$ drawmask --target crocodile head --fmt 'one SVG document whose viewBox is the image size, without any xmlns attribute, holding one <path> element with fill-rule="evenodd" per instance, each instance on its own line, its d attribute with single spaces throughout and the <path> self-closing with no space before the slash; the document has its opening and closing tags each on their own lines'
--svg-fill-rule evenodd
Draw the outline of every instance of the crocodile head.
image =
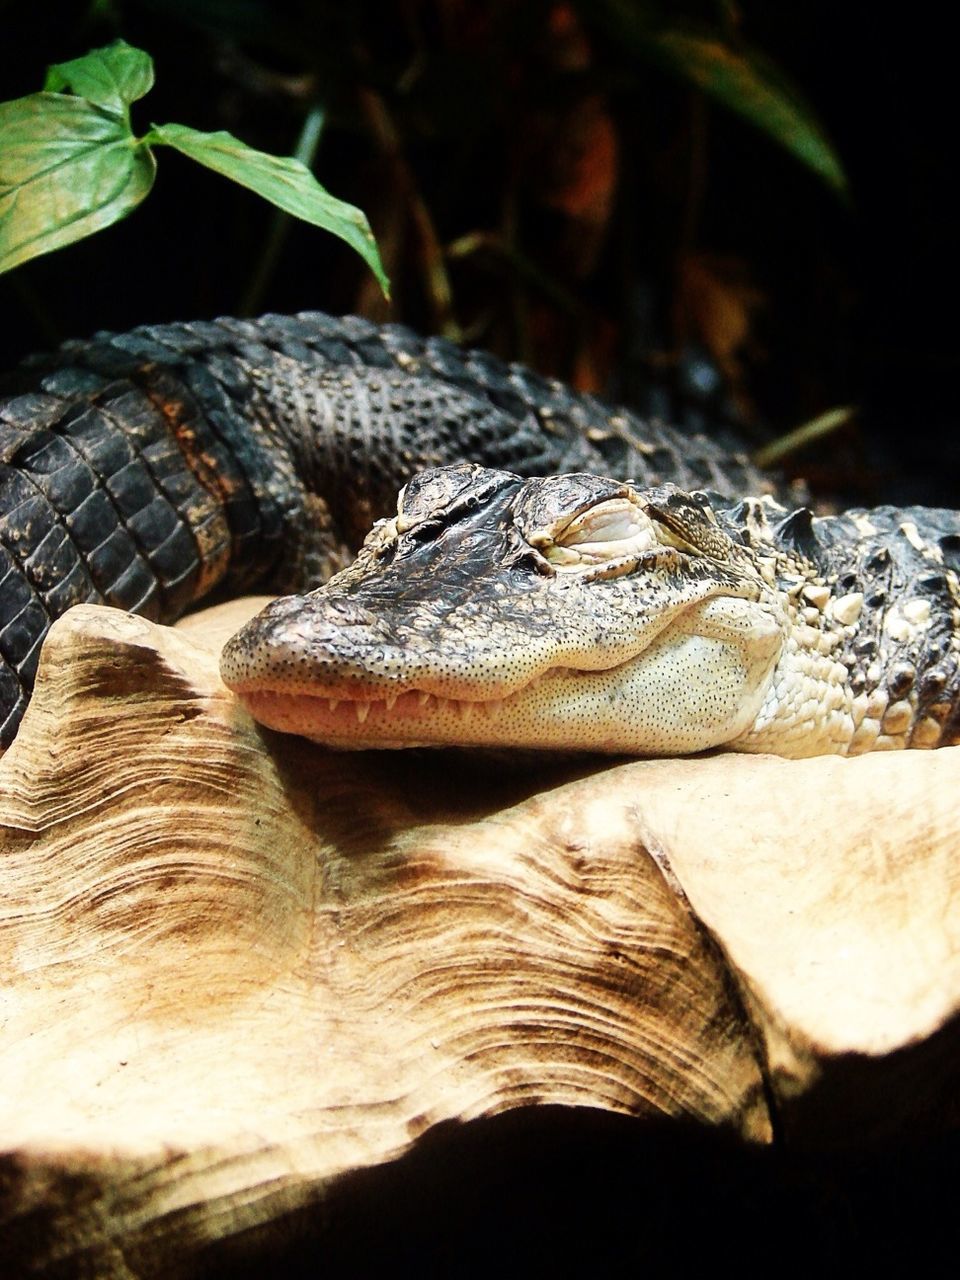
<svg viewBox="0 0 960 1280">
<path fill-rule="evenodd" d="M 779 602 L 756 558 L 719 528 L 706 497 L 667 486 L 646 490 L 585 473 L 529 480 L 467 464 L 421 472 L 401 492 L 396 517 L 375 525 L 354 564 L 308 595 L 279 598 L 227 643 L 221 663 L 224 680 L 264 724 L 343 748 L 456 744 L 655 754 L 688 753 L 730 742 L 750 728 L 757 714 L 785 638 Z"/>
</svg>

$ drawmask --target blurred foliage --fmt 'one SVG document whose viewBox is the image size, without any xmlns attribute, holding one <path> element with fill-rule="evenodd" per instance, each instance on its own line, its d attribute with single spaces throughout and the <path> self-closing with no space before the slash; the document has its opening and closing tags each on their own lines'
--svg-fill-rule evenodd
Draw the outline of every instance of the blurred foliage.
<svg viewBox="0 0 960 1280">
<path fill-rule="evenodd" d="M 577 8 L 584 25 L 603 31 L 610 41 L 642 59 L 658 63 L 765 132 L 804 163 L 841 196 L 847 196 L 847 180 L 841 164 L 811 105 L 781 68 L 759 50 L 746 43 L 740 34 L 737 10 L 732 3 L 720 3 L 720 21 L 714 25 L 676 19 L 676 9 L 639 0 L 578 0 Z"/>
<path fill-rule="evenodd" d="M 693 406 L 688 423 L 732 416 L 759 440 L 872 395 L 872 413 L 892 412 L 901 390 L 889 391 L 905 313 L 916 314 L 915 273 L 899 249 L 909 228 L 930 279 L 937 275 L 923 194 L 942 160 L 942 144 L 915 145 L 936 115 L 913 109 L 922 96 L 899 91 L 911 26 L 814 0 L 790 7 L 739 0 L 406 0 L 97 0 L 95 4 L 56 0 L 41 13 L 15 0 L 0 0 L 9 40 L 0 52 L 5 95 L 33 90 L 24 70 L 121 37 L 151 51 L 159 73 L 150 101 L 154 119 L 188 119 L 198 130 L 228 131 L 273 155 L 312 154 L 327 185 L 369 215 L 393 289 L 390 307 L 349 254 L 225 184 L 164 164 L 149 202 L 109 233 L 0 278 L 0 324 L 10 323 L 13 353 L 74 332 L 192 315 L 315 307 L 397 320 L 480 344 L 591 389 L 673 416 L 678 400 Z M 830 440 L 829 481 L 869 493 L 871 480 L 849 426 Z M 930 42 L 919 37 L 914 90 L 935 91 Z M 930 338 L 917 331 L 916 351 L 930 352 Z"/>
</svg>

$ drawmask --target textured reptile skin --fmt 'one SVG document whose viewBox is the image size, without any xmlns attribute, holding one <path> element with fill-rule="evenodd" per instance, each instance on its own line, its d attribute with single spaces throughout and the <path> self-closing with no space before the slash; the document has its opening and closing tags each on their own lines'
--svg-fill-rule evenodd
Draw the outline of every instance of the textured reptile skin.
<svg viewBox="0 0 960 1280">
<path fill-rule="evenodd" d="M 514 365 L 400 328 L 312 314 L 143 327 L 127 333 L 68 342 L 53 354 L 30 359 L 0 385 L 0 672 L 0 748 L 12 740 L 32 688 L 41 642 L 51 622 L 76 602 L 104 602 L 166 622 L 212 591 L 234 593 L 265 581 L 289 590 L 320 580 L 345 561 L 376 517 L 392 509 L 397 489 L 416 469 L 466 459 L 528 475 L 581 469 L 740 494 L 770 486 L 745 460 L 705 438 L 652 423 Z"/>
<path fill-rule="evenodd" d="M 731 500 L 666 485 L 647 489 L 583 472 L 530 479 L 464 463 L 422 472 L 405 487 L 394 518 L 379 522 L 352 565 L 312 592 L 277 598 L 228 641 L 221 654 L 221 676 L 262 723 L 344 749 L 448 745 L 674 755 L 721 747 L 795 757 L 951 745 L 960 740 L 960 585 L 957 578 L 960 512 L 935 509 L 882 507 L 817 518 L 806 507 L 790 511 L 770 498 Z"/>
</svg>

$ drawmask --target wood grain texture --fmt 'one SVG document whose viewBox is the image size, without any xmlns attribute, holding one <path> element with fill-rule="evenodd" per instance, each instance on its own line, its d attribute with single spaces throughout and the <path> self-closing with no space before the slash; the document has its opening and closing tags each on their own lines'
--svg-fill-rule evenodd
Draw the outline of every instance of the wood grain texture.
<svg viewBox="0 0 960 1280">
<path fill-rule="evenodd" d="M 237 615 L 220 613 L 173 631 L 105 608 L 79 607 L 55 625 L 45 646 L 36 694 L 17 740 L 0 763 L 0 1121 L 2 1237 L 15 1264 L 42 1274 L 179 1275 L 202 1251 L 316 1209 L 343 1179 L 393 1160 L 443 1126 L 551 1104 L 627 1115 L 638 1123 L 725 1130 L 745 1142 L 842 1143 L 950 1121 L 956 1084 L 960 903 L 957 887 L 956 749 L 798 762 L 722 755 L 692 760 L 534 765 L 441 752 L 337 754 L 257 728 L 218 681 L 215 646 Z"/>
</svg>

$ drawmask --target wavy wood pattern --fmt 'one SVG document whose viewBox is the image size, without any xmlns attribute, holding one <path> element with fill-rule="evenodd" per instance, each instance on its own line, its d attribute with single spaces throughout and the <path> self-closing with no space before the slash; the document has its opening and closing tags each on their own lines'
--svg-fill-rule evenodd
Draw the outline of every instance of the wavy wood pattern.
<svg viewBox="0 0 960 1280">
<path fill-rule="evenodd" d="M 960 992 L 957 749 L 797 762 L 720 754 L 695 760 L 533 765 L 442 752 L 337 754 L 257 728 L 218 681 L 216 646 L 239 622 L 242 602 L 200 615 L 177 631 L 92 605 L 71 611 L 51 631 L 23 731 L 0 763 L 0 1151 L 0 1222 L 12 1266 L 42 1274 L 188 1275 L 197 1257 L 316 1210 L 350 1177 L 392 1161 L 444 1126 L 552 1104 L 631 1116 L 637 1123 L 726 1130 L 743 1142 L 845 1143 L 942 1124 L 956 1090 L 956 1010 Z"/>
</svg>

